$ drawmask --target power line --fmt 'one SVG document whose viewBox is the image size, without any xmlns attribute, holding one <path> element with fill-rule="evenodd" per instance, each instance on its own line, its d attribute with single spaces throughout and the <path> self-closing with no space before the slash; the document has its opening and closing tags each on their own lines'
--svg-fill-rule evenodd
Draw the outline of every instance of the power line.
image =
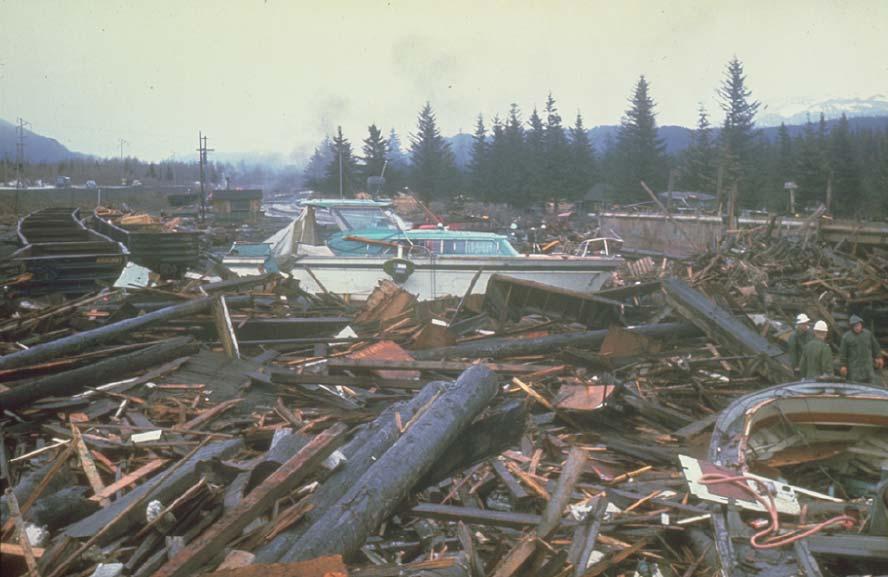
<svg viewBox="0 0 888 577">
<path fill-rule="evenodd" d="M 25 157 L 24 153 L 25 149 L 25 126 L 31 126 L 31 124 L 20 117 L 17 120 L 18 124 L 16 127 L 17 134 L 16 149 L 16 188 L 20 190 L 25 188 L 24 177 L 24 167 Z"/>
<path fill-rule="evenodd" d="M 205 220 L 207 209 L 206 198 L 206 177 L 207 153 L 215 150 L 213 149 L 207 149 L 207 137 L 202 134 L 202 132 L 199 132 L 199 148 L 197 149 L 199 153 L 200 171 L 201 206 L 200 215 L 201 223 Z"/>
</svg>

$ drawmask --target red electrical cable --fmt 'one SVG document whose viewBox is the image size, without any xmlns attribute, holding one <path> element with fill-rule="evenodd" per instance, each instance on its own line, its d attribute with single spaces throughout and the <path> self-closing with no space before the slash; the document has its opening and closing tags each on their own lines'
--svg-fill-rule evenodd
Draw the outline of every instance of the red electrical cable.
<svg viewBox="0 0 888 577">
<path fill-rule="evenodd" d="M 754 534 L 750 539 L 750 545 L 757 549 L 770 549 L 784 546 L 808 537 L 832 525 L 841 524 L 846 529 L 852 529 L 856 522 L 855 518 L 845 515 L 840 515 L 819 523 L 807 526 L 801 526 L 787 533 L 777 535 L 780 529 L 779 516 L 773 497 L 767 485 L 758 479 L 744 475 L 731 476 L 717 473 L 712 474 L 703 474 L 698 481 L 703 485 L 727 483 L 739 488 L 750 495 L 764 507 L 769 516 L 770 522 L 766 528 Z M 767 500 L 747 484 L 750 480 L 755 483 L 767 494 Z M 765 539 L 762 543 L 759 539 Z"/>
</svg>

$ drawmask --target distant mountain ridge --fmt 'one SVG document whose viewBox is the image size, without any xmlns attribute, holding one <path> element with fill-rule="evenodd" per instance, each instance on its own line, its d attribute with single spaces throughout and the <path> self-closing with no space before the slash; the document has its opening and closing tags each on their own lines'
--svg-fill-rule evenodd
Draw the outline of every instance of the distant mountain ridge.
<svg viewBox="0 0 888 577">
<path fill-rule="evenodd" d="M 25 161 L 29 163 L 55 163 L 74 158 L 81 158 L 87 155 L 72 151 L 60 143 L 56 139 L 40 135 L 25 128 L 24 146 Z M 17 125 L 0 118 L 0 158 L 12 162 L 16 161 L 16 145 L 18 141 Z"/>
<path fill-rule="evenodd" d="M 91 155 L 70 150 L 55 139 L 25 130 L 25 160 L 29 163 L 56 163 L 76 158 L 83 158 Z M 242 162 L 249 165 L 261 165 L 273 168 L 289 164 L 284 155 L 275 153 L 220 153 L 213 155 L 213 160 L 235 164 Z M 680 126 L 664 125 L 658 127 L 658 133 L 665 145 L 668 154 L 674 155 L 688 147 L 692 141 L 694 129 Z M 603 153 L 616 142 L 620 127 L 616 125 L 600 125 L 587 130 L 597 154 Z M 17 126 L 0 118 L 0 158 L 12 162 L 16 160 Z M 464 170 L 471 160 L 472 134 L 461 133 L 445 138 L 451 145 L 457 166 Z M 849 125 L 852 131 L 888 129 L 888 100 L 884 112 L 874 116 L 849 116 Z M 769 126 L 757 119 L 757 125 L 766 139 L 776 141 L 779 126 Z M 805 120 L 800 123 L 786 125 L 792 137 L 803 134 Z M 837 122 L 837 118 L 831 118 L 826 121 L 829 129 Z M 713 137 L 718 136 L 719 126 L 712 126 Z M 805 115 L 816 124 L 819 119 L 819 112 L 816 117 Z M 874 106 L 873 110 L 882 110 L 870 100 L 864 102 Z M 868 110 L 864 104 L 858 110 Z"/>
</svg>

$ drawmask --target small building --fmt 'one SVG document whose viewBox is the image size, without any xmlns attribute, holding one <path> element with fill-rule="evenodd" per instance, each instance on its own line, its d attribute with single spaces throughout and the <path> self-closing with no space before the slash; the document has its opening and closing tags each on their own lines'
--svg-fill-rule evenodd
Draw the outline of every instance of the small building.
<svg viewBox="0 0 888 577">
<path fill-rule="evenodd" d="M 214 218 L 218 220 L 224 220 L 240 222 L 255 222 L 261 214 L 261 209 L 263 194 L 262 189 L 223 189 L 212 192 L 211 202 Z"/>
</svg>

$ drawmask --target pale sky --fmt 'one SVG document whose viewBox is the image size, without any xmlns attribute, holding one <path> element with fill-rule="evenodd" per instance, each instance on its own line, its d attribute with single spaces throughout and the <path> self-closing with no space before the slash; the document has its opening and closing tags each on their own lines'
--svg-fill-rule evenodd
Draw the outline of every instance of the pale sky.
<svg viewBox="0 0 888 577">
<path fill-rule="evenodd" d="M 478 113 L 504 115 L 512 101 L 520 104 L 525 121 L 534 105 L 541 107 L 551 89 L 567 125 L 581 109 L 587 126 L 618 123 L 639 74 L 647 75 L 661 124 L 694 125 L 699 102 L 720 120 L 714 94 L 729 59 L 736 54 L 744 63 L 752 96 L 772 106 L 798 98 L 868 97 L 888 91 L 888 0 L 603 1 L 453 0 L 449 2 L 349 0 L 332 1 L 162 0 L 141 1 L 69 0 L 0 0 L 0 117 L 10 121 L 22 116 L 39 133 L 54 137 L 73 150 L 100 155 L 118 155 L 120 137 L 130 143 L 125 153 L 157 161 L 175 154 L 195 156 L 199 129 L 208 134 L 210 147 L 227 152 L 267 151 L 302 157 L 339 124 L 356 146 L 374 122 L 386 132 L 394 126 L 405 144 L 419 108 L 429 99 L 444 133 L 471 132 Z"/>
</svg>

